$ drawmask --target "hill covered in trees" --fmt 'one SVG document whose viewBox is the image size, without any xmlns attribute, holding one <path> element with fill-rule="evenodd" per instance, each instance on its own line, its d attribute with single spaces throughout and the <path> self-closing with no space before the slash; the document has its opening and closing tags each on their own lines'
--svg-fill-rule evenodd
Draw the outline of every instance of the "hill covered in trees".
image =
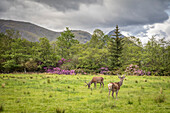
<svg viewBox="0 0 170 113">
<path fill-rule="evenodd" d="M 60 37 L 61 32 L 57 32 L 49 30 L 44 28 L 28 22 L 15 21 L 11 20 L 4 20 L 0 19 L 0 32 L 6 33 L 4 32 L 8 29 L 12 29 L 20 32 L 21 36 L 26 39 L 30 41 L 37 41 L 40 39 L 38 38 L 44 37 L 48 38 L 49 41 L 56 41 L 56 39 L 59 35 Z M 74 32 L 75 38 L 79 41 L 81 42 L 79 43 L 84 43 L 90 40 L 91 38 L 91 34 L 85 31 L 77 30 L 72 30 L 73 34 Z"/>
</svg>

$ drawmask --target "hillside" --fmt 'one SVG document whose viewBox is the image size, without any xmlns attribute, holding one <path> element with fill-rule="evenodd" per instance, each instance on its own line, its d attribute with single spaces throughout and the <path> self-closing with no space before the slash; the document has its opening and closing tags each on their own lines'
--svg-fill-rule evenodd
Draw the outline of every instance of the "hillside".
<svg viewBox="0 0 170 113">
<path fill-rule="evenodd" d="M 112 37 L 116 37 L 112 35 L 115 35 L 115 30 L 110 31 L 107 35 Z M 120 36 L 121 38 L 126 37 L 120 33 L 118 33 L 122 35 Z"/>
<path fill-rule="evenodd" d="M 4 32 L 8 29 L 13 29 L 19 31 L 22 37 L 25 38 L 30 41 L 38 41 L 38 39 L 42 37 L 46 37 L 51 41 L 55 41 L 58 36 L 60 36 L 60 33 L 62 32 L 58 32 L 52 31 L 47 29 L 36 25 L 28 22 L 15 21 L 11 20 L 1 20 L 0 18 L 0 32 Z M 72 31 L 75 35 L 75 39 L 76 39 L 81 42 L 79 43 L 84 43 L 90 40 L 91 38 L 91 34 L 87 32 L 79 30 L 72 30 Z"/>
</svg>

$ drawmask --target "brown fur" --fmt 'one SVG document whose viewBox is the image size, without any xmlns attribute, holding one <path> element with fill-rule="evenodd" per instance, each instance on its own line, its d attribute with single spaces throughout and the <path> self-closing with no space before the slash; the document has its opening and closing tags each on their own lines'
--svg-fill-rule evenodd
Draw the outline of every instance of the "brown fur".
<svg viewBox="0 0 170 113">
<path fill-rule="evenodd" d="M 123 83 L 123 81 L 125 77 L 124 76 L 122 77 L 119 76 L 118 78 L 121 80 L 118 82 L 113 82 L 115 83 L 112 82 L 108 84 L 109 94 L 110 95 L 111 90 L 112 92 L 112 96 L 114 99 L 114 92 L 116 92 L 116 97 L 117 99 L 118 91 L 119 91 L 121 86 Z"/>
<path fill-rule="evenodd" d="M 100 88 L 102 83 L 103 87 L 104 87 L 104 82 L 103 84 L 104 78 L 102 77 L 93 77 L 91 81 L 88 83 L 85 82 L 88 86 L 89 89 L 91 85 L 93 82 L 96 89 L 96 84 L 99 83 L 100 83 Z"/>
</svg>

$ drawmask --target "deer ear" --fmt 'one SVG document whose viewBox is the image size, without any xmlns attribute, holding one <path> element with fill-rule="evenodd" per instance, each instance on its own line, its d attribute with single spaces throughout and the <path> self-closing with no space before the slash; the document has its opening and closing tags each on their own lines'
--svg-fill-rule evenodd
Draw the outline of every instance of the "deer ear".
<svg viewBox="0 0 170 113">
<path fill-rule="evenodd" d="M 121 77 L 118 73 L 118 78 L 122 78 Z"/>
<path fill-rule="evenodd" d="M 85 81 L 86 85 L 86 87 L 88 83 Z"/>
</svg>

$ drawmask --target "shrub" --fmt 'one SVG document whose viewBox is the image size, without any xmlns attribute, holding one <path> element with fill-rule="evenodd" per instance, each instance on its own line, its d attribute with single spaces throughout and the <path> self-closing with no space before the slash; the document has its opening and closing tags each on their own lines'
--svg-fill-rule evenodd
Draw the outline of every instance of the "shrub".
<svg viewBox="0 0 170 113">
<path fill-rule="evenodd" d="M 102 74 L 106 75 L 110 74 L 110 72 L 108 68 L 109 67 L 102 67 L 98 70 L 100 70 L 100 74 Z"/>
<path fill-rule="evenodd" d="M 146 72 L 145 70 L 139 69 L 139 66 L 131 64 L 126 68 L 125 72 L 129 75 L 136 75 L 140 76 L 145 75 L 151 75 L 151 72 Z"/>
<path fill-rule="evenodd" d="M 66 66 L 62 66 L 63 64 L 72 61 L 70 60 L 71 59 L 67 60 L 63 58 L 62 59 L 58 61 L 57 66 L 58 67 L 53 67 L 51 66 L 47 67 L 43 67 L 43 68 L 47 73 L 58 74 L 72 75 L 73 75 L 77 74 L 75 72 L 75 70 L 71 70 L 67 68 L 70 68 Z"/>
</svg>

